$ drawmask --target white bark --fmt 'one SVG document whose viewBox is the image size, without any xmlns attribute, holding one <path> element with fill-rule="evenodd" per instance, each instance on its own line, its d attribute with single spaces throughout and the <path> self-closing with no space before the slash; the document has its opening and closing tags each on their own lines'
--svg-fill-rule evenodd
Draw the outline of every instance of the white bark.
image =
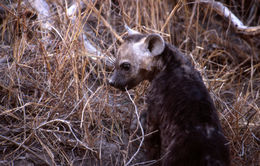
<svg viewBox="0 0 260 166">
<path fill-rule="evenodd" d="M 128 35 L 139 34 L 141 34 L 139 32 L 134 30 L 127 26 L 129 25 L 125 24 L 124 26 L 128 33 Z"/>
<path fill-rule="evenodd" d="M 238 33 L 241 33 L 247 35 L 255 35 L 260 34 L 260 26 L 248 26 L 244 25 L 242 21 L 237 17 L 225 6 L 220 2 L 219 2 L 212 0 L 198 0 L 198 2 L 203 4 L 210 5 L 213 9 L 214 10 L 220 15 L 224 17 L 231 22 L 231 23 Z"/>
<path fill-rule="evenodd" d="M 32 7 L 36 10 L 38 15 L 38 19 L 41 23 L 41 26 L 43 29 L 50 30 L 52 29 L 51 22 L 51 16 L 50 9 L 48 3 L 44 0 L 28 0 L 28 1 Z"/>
<path fill-rule="evenodd" d="M 82 37 L 84 45 L 85 48 L 88 53 L 93 55 L 95 56 L 89 56 L 91 59 L 96 60 L 99 58 L 105 62 L 105 63 L 108 67 L 112 67 L 114 59 L 110 57 L 105 55 L 100 51 L 101 49 L 96 46 L 92 46 L 94 45 L 92 44 L 84 33 L 83 32 L 81 37 Z M 78 2 L 74 2 L 67 10 L 67 14 L 70 18 L 73 24 L 74 22 L 75 24 L 76 16 L 75 17 L 77 10 L 82 10 L 80 9 L 84 6 L 83 2 L 77 3 Z"/>
</svg>

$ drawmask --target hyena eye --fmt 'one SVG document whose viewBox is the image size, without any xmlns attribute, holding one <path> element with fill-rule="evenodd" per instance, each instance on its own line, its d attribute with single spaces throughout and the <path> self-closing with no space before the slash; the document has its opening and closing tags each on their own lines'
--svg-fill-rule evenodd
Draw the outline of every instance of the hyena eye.
<svg viewBox="0 0 260 166">
<path fill-rule="evenodd" d="M 129 71 L 131 66 L 131 64 L 126 62 L 125 62 L 121 64 L 120 67 L 121 69 L 125 71 Z"/>
</svg>

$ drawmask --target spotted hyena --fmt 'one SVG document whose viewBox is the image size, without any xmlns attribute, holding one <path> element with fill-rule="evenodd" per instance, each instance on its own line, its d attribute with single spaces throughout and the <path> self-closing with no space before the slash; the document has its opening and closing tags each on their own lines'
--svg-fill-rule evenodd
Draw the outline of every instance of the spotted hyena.
<svg viewBox="0 0 260 166">
<path fill-rule="evenodd" d="M 211 98 L 203 82 L 200 74 L 176 47 L 165 42 L 163 38 L 157 34 L 151 34 L 147 35 L 141 34 L 133 34 L 128 36 L 120 47 L 116 56 L 115 69 L 109 81 L 109 84 L 121 90 L 130 89 L 134 87 L 144 80 L 149 80 L 151 83 L 146 101 L 148 108 L 146 112 L 146 129 L 150 132 L 158 129 L 158 132 L 145 138 L 145 147 L 149 160 L 160 159 L 155 165 L 172 166 L 229 166 L 229 152 L 227 142 L 223 134 L 215 107 Z"/>
</svg>

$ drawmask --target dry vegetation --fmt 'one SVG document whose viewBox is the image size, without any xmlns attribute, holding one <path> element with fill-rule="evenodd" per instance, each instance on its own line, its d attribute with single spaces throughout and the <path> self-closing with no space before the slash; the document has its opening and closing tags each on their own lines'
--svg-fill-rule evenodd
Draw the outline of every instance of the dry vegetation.
<svg viewBox="0 0 260 166">
<path fill-rule="evenodd" d="M 93 1 L 93 6 L 87 0 L 83 1 L 85 7 L 78 11 L 73 19 L 66 14 L 66 7 L 72 5 L 65 0 L 46 1 L 50 6 L 51 16 L 47 20 L 39 19 L 38 14 L 26 1 L 0 1 L 0 139 L 0 165 L 109 165 L 118 166 L 125 165 L 134 154 L 141 142 L 141 135 L 140 128 L 136 126 L 135 104 L 139 112 L 145 109 L 144 96 L 148 83 L 146 82 L 129 92 L 134 104 L 126 93 L 116 90 L 108 86 L 106 81 L 112 69 L 106 62 L 107 57 L 113 57 L 125 33 L 123 26 L 125 22 L 131 27 L 144 33 L 159 33 L 169 42 L 177 46 L 193 61 L 196 68 L 200 70 L 207 86 L 216 104 L 225 134 L 229 142 L 233 166 L 259 166 L 260 160 L 260 49 L 260 35 L 244 35 L 235 31 L 228 21 L 224 19 L 209 7 L 186 0 L 179 1 L 153 0 L 131 1 L 125 0 L 115 1 L 111 0 L 101 1 Z M 244 24 L 251 26 L 260 25 L 260 2 L 256 0 L 249 1 L 221 0 Z M 90 41 L 103 55 L 99 56 L 88 52 L 83 44 L 82 34 L 86 35 Z M 145 160 L 142 147 L 130 164 L 142 165 Z M 44 29 L 41 25 L 48 20 L 52 27 L 50 30 Z"/>
</svg>

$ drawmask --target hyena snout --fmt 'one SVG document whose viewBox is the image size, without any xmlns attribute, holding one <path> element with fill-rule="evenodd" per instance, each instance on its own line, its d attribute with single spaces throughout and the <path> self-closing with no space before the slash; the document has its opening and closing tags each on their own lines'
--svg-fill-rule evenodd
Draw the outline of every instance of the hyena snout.
<svg viewBox="0 0 260 166">
<path fill-rule="evenodd" d="M 109 85 L 114 87 L 115 85 L 115 80 L 113 75 L 115 74 L 113 72 L 111 76 L 110 77 L 109 79 L 108 77 L 108 83 Z"/>
<path fill-rule="evenodd" d="M 121 90 L 125 90 L 125 88 L 127 85 L 123 78 L 115 71 L 114 71 L 108 80 L 108 83 L 109 85 Z"/>
<path fill-rule="evenodd" d="M 125 91 L 127 88 L 128 90 L 134 88 L 136 86 L 143 80 L 142 77 L 134 77 L 134 76 L 129 74 L 125 74 L 119 71 L 114 71 L 111 76 L 108 80 L 108 84 L 114 87 L 115 88 L 119 89 L 123 91 Z"/>
<path fill-rule="evenodd" d="M 111 86 L 115 86 L 115 82 L 110 78 L 108 80 L 108 84 Z"/>
</svg>

